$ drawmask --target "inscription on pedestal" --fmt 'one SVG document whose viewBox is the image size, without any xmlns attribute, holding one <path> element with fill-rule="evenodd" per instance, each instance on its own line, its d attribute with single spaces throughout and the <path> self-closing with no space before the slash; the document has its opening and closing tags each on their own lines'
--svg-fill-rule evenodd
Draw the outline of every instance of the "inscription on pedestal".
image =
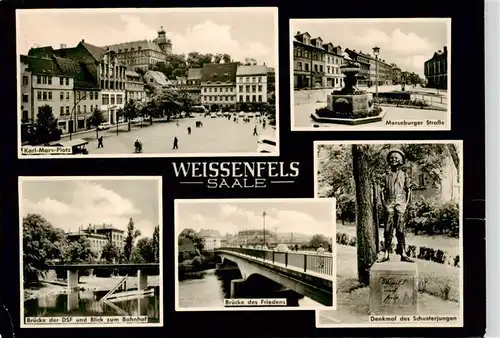
<svg viewBox="0 0 500 338">
<path fill-rule="evenodd" d="M 418 281 L 417 265 L 412 263 L 388 262 L 386 263 L 377 263 L 373 265 L 370 274 L 370 314 L 375 315 L 379 315 L 402 314 L 409 315 L 417 313 Z"/>
</svg>

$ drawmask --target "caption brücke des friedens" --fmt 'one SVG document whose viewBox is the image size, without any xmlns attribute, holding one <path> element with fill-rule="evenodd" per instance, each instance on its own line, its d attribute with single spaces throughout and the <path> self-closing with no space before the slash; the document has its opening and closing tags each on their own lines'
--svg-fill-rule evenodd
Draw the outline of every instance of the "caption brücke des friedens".
<svg viewBox="0 0 500 338">
<path fill-rule="evenodd" d="M 208 188 L 265 188 L 273 181 L 287 181 L 293 183 L 291 180 L 299 176 L 299 162 L 263 161 L 252 161 L 248 162 L 238 161 L 226 161 L 220 162 L 216 161 L 204 162 L 172 162 L 175 176 L 181 179 L 188 179 L 192 181 L 204 182 Z"/>
</svg>

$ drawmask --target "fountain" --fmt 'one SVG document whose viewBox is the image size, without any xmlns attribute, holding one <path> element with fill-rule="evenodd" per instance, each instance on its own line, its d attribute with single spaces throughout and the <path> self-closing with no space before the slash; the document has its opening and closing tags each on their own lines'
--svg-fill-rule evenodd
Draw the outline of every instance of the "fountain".
<svg viewBox="0 0 500 338">
<path fill-rule="evenodd" d="M 384 112 L 378 105 L 373 104 L 373 94 L 358 90 L 356 87 L 357 82 L 356 77 L 360 69 L 360 64 L 351 59 L 347 53 L 343 53 L 344 60 L 340 68 L 342 72 L 345 76 L 344 81 L 344 86 L 341 90 L 337 90 L 327 95 L 327 106 L 322 108 L 317 109 L 315 113 L 311 114 L 311 118 L 317 122 L 345 124 L 355 125 L 365 123 L 377 122 L 382 120 Z"/>
</svg>

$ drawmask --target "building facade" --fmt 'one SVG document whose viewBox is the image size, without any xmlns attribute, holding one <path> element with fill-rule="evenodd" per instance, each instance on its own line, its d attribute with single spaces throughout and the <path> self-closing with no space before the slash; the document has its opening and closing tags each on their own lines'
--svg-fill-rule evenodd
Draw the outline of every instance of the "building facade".
<svg viewBox="0 0 500 338">
<path fill-rule="evenodd" d="M 392 82 L 395 86 L 396 85 L 401 83 L 401 70 L 396 64 L 392 64 Z"/>
<path fill-rule="evenodd" d="M 199 237 L 203 239 L 204 246 L 204 250 L 213 250 L 217 248 L 221 247 L 222 235 L 218 232 L 219 231 L 202 229 L 198 234 Z"/>
<path fill-rule="evenodd" d="M 166 32 L 161 28 L 156 39 L 152 40 L 146 40 L 134 41 L 111 45 L 103 48 L 108 48 L 116 53 L 118 60 L 122 62 L 131 69 L 135 70 L 139 69 L 146 71 L 155 65 L 160 62 L 166 62 L 167 56 L 172 54 L 172 41 L 166 37 Z"/>
<path fill-rule="evenodd" d="M 332 43 L 328 43 L 322 46 L 325 50 L 325 87 L 333 88 L 337 88 L 339 89 L 343 87 L 343 81 L 344 75 L 341 70 L 340 67 L 343 61 L 342 50 L 341 46 L 335 46 L 334 47 Z"/>
<path fill-rule="evenodd" d="M 236 108 L 237 97 L 236 88 L 236 76 L 238 65 L 237 63 L 231 63 L 215 64 L 211 63 L 203 66 L 201 73 L 201 104 L 205 106 L 211 110 L 221 108 Z"/>
<path fill-rule="evenodd" d="M 125 98 L 126 102 L 133 101 L 141 102 L 146 100 L 146 93 L 144 87 L 144 82 L 142 77 L 139 73 L 130 70 L 126 70 L 125 73 L 126 78 L 125 85 Z"/>
<path fill-rule="evenodd" d="M 240 66 L 237 68 L 236 79 L 236 87 L 237 103 L 262 103 L 267 102 L 267 97 L 268 89 L 267 85 L 268 73 L 268 67 L 264 65 L 256 65 L 252 66 Z"/>
<path fill-rule="evenodd" d="M 162 91 L 163 89 L 168 88 L 173 86 L 173 82 L 169 80 L 164 73 L 158 71 L 148 70 L 144 75 L 144 82 L 147 87 L 154 93 L 158 93 Z"/>
<path fill-rule="evenodd" d="M 193 98 L 195 104 L 201 104 L 201 86 L 202 68 L 189 68 L 187 74 L 182 83 L 178 83 L 179 89 L 187 92 L 191 94 Z"/>
<path fill-rule="evenodd" d="M 448 78 L 447 74 L 448 70 L 448 59 L 447 46 L 444 46 L 443 50 L 440 50 L 434 53 L 433 57 L 424 63 L 424 72 L 426 79 L 428 87 L 432 88 L 443 89 L 447 89 L 448 82 Z"/>
<path fill-rule="evenodd" d="M 90 225 L 86 228 L 82 226 L 79 227 L 77 232 L 68 232 L 67 236 L 69 240 L 77 240 L 82 237 L 86 238 L 90 243 L 92 249 L 96 254 L 99 259 L 103 249 L 109 241 L 116 247 L 121 250 L 123 250 L 125 244 L 125 240 L 124 231 L 113 227 L 113 225 L 103 224 L 101 225 Z"/>
<path fill-rule="evenodd" d="M 325 68 L 325 50 L 323 47 L 323 41 L 320 37 L 312 39 L 310 34 L 306 32 L 302 33 L 298 31 L 293 40 L 293 51 L 294 87 L 295 89 L 321 87 L 326 85 Z"/>
</svg>

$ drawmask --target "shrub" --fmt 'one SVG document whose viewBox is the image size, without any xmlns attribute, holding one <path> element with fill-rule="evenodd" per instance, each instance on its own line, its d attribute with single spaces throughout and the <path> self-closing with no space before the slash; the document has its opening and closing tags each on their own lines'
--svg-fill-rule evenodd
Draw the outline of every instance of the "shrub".
<svg viewBox="0 0 500 338">
<path fill-rule="evenodd" d="M 435 199 L 423 198 L 410 204 L 408 208 L 407 217 L 407 227 L 413 230 L 414 234 L 437 235 L 447 235 L 453 237 L 458 237 L 459 233 L 459 211 L 457 202 L 452 201 L 444 203 Z"/>
<path fill-rule="evenodd" d="M 349 241 L 349 246 L 356 246 L 356 237 L 351 237 Z"/>
</svg>

